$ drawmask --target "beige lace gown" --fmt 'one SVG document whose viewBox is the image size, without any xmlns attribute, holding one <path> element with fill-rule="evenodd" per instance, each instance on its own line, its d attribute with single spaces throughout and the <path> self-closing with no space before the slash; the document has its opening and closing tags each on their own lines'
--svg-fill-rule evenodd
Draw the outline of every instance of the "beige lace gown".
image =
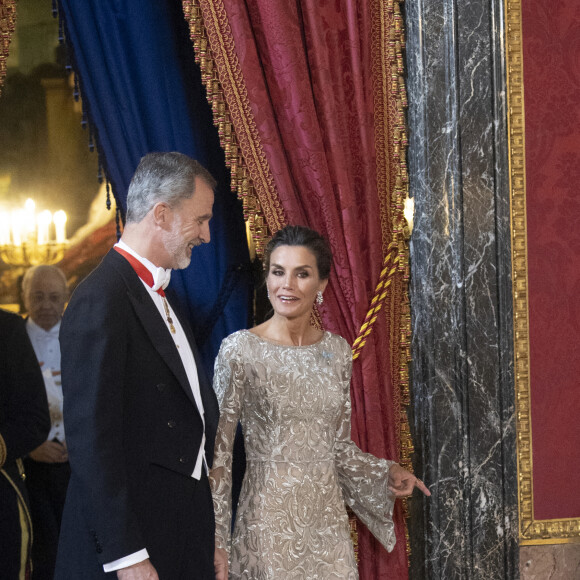
<svg viewBox="0 0 580 580">
<path fill-rule="evenodd" d="M 345 504 L 349 505 L 383 545 L 390 551 L 395 542 L 392 518 L 393 499 L 387 488 L 387 475 L 391 462 L 364 453 L 350 440 L 350 380 L 352 360 L 350 345 L 339 336 L 326 332 L 320 342 L 309 346 L 288 346 L 272 343 L 244 329 L 223 340 L 215 366 L 214 384 L 221 410 L 211 481 L 216 517 L 216 546 L 226 548 L 230 555 L 230 578 L 259 580 L 274 579 L 358 579 Z M 230 540 L 231 504 L 231 467 L 233 443 L 238 421 L 242 424 L 247 464 L 239 500 L 233 536 Z"/>
</svg>

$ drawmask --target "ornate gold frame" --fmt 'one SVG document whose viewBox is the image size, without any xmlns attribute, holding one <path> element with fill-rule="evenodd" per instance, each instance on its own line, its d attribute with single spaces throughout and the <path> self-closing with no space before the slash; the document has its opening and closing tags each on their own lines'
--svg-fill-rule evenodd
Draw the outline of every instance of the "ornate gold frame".
<svg viewBox="0 0 580 580">
<path fill-rule="evenodd" d="M 512 273 L 514 316 L 514 348 L 517 442 L 519 536 L 521 545 L 580 543 L 580 519 L 574 518 L 551 520 L 538 520 L 534 519 L 533 496 L 533 470 L 531 408 L 530 401 L 531 389 L 529 371 L 529 338 L 526 209 L 525 140 L 521 0 L 506 0 L 506 41 L 509 163 L 512 247 Z"/>
<path fill-rule="evenodd" d="M 10 44 L 15 27 L 16 17 L 16 5 L 15 0 L 3 0 L 0 3 L 0 95 L 3 82 L 6 72 L 6 63 L 8 56 Z"/>
</svg>

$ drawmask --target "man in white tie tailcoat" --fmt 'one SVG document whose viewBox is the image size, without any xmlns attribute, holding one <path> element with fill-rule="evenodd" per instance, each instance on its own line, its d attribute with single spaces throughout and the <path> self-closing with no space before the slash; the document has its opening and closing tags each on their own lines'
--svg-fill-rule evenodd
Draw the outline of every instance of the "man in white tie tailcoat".
<svg viewBox="0 0 580 580">
<path fill-rule="evenodd" d="M 34 535 L 32 554 L 35 580 L 53 580 L 60 527 L 70 473 L 63 418 L 63 398 L 61 382 L 61 359 L 59 341 L 60 324 L 68 294 L 67 280 L 63 272 L 54 265 L 40 265 L 27 269 L 22 282 L 23 298 L 27 313 L 26 329 L 38 360 L 43 377 L 49 408 L 51 428 L 46 441 L 29 453 L 25 460 L 26 484 L 28 490 Z"/>
<path fill-rule="evenodd" d="M 61 531 L 56 578 L 62 580 L 102 578 L 170 580 L 213 579 L 214 516 L 207 476 L 211 464 L 219 411 L 216 397 L 204 373 L 188 321 L 163 293 L 171 270 L 188 267 L 194 247 L 210 241 L 209 221 L 212 216 L 215 180 L 199 163 L 180 153 L 150 153 L 141 160 L 129 187 L 125 228 L 120 243 L 107 254 L 102 262 L 74 292 L 64 316 L 60 332 L 65 419 L 71 476 Z"/>
</svg>

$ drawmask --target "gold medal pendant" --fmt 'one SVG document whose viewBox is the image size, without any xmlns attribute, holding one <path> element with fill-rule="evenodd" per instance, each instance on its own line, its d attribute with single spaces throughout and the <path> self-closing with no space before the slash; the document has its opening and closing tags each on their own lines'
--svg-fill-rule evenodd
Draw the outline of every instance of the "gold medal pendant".
<svg viewBox="0 0 580 580">
<path fill-rule="evenodd" d="M 170 315 L 170 311 L 166 300 L 164 296 L 162 299 L 164 307 L 169 328 L 172 334 L 176 334 L 176 330 L 174 326 L 173 321 Z"/>
</svg>

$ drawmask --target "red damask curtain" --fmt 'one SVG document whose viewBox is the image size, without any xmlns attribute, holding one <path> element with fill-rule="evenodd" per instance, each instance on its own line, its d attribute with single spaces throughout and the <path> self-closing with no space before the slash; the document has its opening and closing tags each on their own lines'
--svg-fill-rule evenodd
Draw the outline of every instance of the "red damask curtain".
<svg viewBox="0 0 580 580">
<path fill-rule="evenodd" d="M 406 248 L 402 232 L 402 202 L 406 188 L 404 109 L 405 97 L 402 79 L 402 29 L 398 1 L 362 0 L 185 0 L 184 7 L 224 147 L 232 170 L 232 186 L 238 189 L 258 241 L 287 223 L 309 225 L 329 238 L 335 257 L 335 266 L 320 314 L 324 327 L 354 343 L 366 315 L 388 253 L 392 251 L 394 276 L 389 279 L 384 306 L 352 370 L 353 438 L 362 449 L 381 457 L 408 460 L 410 445 L 403 405 L 408 394 L 408 305 L 406 299 Z M 359 525 L 359 564 L 362 579 L 408 578 L 405 529 L 400 505 L 397 510 L 397 545 L 390 555 Z"/>
<path fill-rule="evenodd" d="M 529 323 L 529 396 L 531 427 L 526 433 L 531 445 L 530 466 L 524 472 L 528 505 L 524 513 L 532 515 L 538 526 L 543 523 L 558 537 L 580 536 L 580 498 L 576 484 L 580 476 L 579 454 L 580 442 L 580 403 L 578 342 L 580 337 L 580 239 L 578 227 L 580 208 L 578 189 L 580 170 L 580 7 L 578 0 L 566 0 L 551 6 L 535 0 L 521 3 L 522 44 L 525 121 L 525 206 L 527 221 L 527 259 Z M 559 481 L 558 494 L 553 493 L 553 481 Z"/>
</svg>

